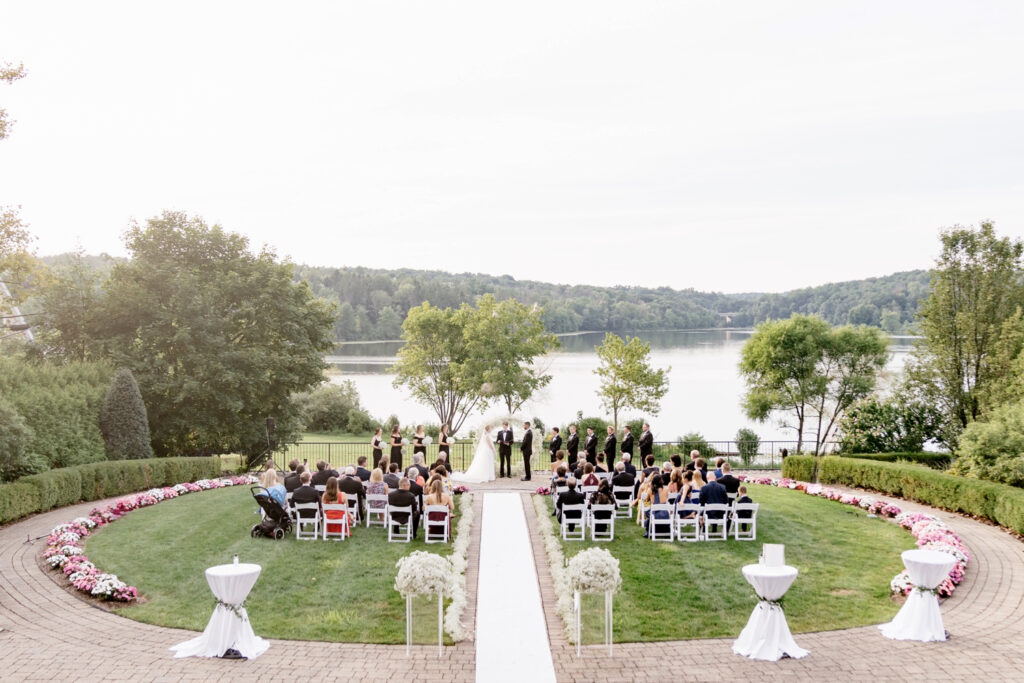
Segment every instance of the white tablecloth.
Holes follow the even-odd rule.
[[[267,650],[269,644],[266,640],[255,636],[244,607],[239,607],[245,600],[259,576],[261,568],[258,564],[221,564],[205,571],[207,581],[214,595],[221,603],[236,606],[237,612],[223,604],[217,605],[202,635],[172,647],[176,658],[192,656],[217,657],[223,655],[226,650],[233,648],[249,659],[257,657]]]
[[[933,591],[948,575],[956,563],[956,559],[952,555],[936,551],[915,549],[902,552],[902,558],[912,581],[916,587],[907,597],[905,603],[892,621],[879,627],[883,635],[892,639],[925,641],[945,641],[946,637],[937,596]]]
[[[786,655],[793,658],[802,658],[810,652],[797,646],[793,639],[781,607],[772,603],[781,599],[798,575],[797,569],[790,566],[774,567],[755,564],[743,566],[742,570],[744,577],[753,587],[761,601],[754,609],[747,624],[733,645],[733,652],[754,659],[775,661]]]

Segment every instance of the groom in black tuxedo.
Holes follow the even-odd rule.
[[[524,423],[524,432],[520,448],[522,453],[524,462],[525,476],[521,478],[521,481],[531,481],[531,472],[530,459],[532,455],[532,434],[531,425],[528,421]]]
[[[570,425],[569,428],[570,433],[566,443],[567,459],[568,471],[574,471],[578,457],[579,443],[579,436],[577,433],[576,425]]]
[[[556,455],[561,448],[562,444],[562,439],[560,435],[558,427],[552,427],[554,435],[549,445],[551,460],[553,464],[556,460]]]
[[[509,426],[507,420],[503,424],[502,429],[498,431],[497,438],[500,466],[500,477],[511,477],[511,448],[513,440],[513,433]]]

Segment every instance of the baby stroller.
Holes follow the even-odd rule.
[[[253,486],[251,490],[253,497],[265,514],[264,518],[261,523],[253,526],[250,534],[254,538],[262,536],[279,540],[291,531],[292,522],[288,514],[276,500],[272,498],[266,488],[259,486]]]

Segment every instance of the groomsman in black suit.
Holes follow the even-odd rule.
[[[607,436],[604,444],[603,451],[605,455],[605,461],[610,463],[614,461],[616,453],[616,446],[617,440],[613,426],[609,425],[607,429]]]
[[[521,481],[531,481],[531,469],[530,460],[533,452],[532,445],[532,434],[531,425],[528,421],[524,423],[524,432],[520,448],[522,453],[524,462],[525,476],[521,478]]]
[[[587,462],[596,465],[597,438],[592,427],[587,427],[587,436],[584,447],[585,449]]]
[[[560,431],[558,427],[553,427],[553,431],[554,435],[550,443],[549,450],[550,450],[551,462],[554,463],[556,459],[556,453],[561,449],[562,443],[562,439],[560,435]]]
[[[567,465],[568,463],[568,470],[571,471],[575,469],[577,458],[578,460],[579,438],[576,425],[569,425],[569,436],[566,443],[566,450],[568,454]]]
[[[646,421],[643,425],[643,431],[638,442],[639,452],[639,461],[642,465],[645,462],[646,456],[653,453],[653,436],[650,431],[650,425]]]
[[[500,477],[511,477],[511,458],[513,438],[513,433],[509,426],[507,420],[503,424],[502,429],[498,431],[496,439],[497,439],[500,465]]]
[[[634,445],[634,439],[632,434],[630,425],[625,425],[623,439],[620,448],[622,454],[628,453],[632,456]]]

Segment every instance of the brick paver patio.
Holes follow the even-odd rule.
[[[526,492],[539,484],[506,479],[473,488],[475,492],[519,490],[533,535],[533,546],[557,677],[565,681],[653,680],[669,676],[678,680],[847,680],[904,681],[912,679],[951,681],[975,678],[1024,681],[1024,545],[1001,529],[955,515],[901,502],[903,509],[930,510],[955,528],[967,544],[973,558],[964,582],[942,608],[951,640],[932,644],[888,641],[872,626],[841,631],[797,635],[798,644],[811,650],[808,658],[770,663],[748,661],[731,653],[731,639],[616,645],[614,657],[608,657],[601,647],[585,647],[583,660],[578,662],[552,606],[555,602],[546,556],[536,531],[536,517]],[[152,680],[165,681],[327,679],[426,681],[472,681],[475,668],[474,643],[468,642],[449,647],[440,661],[433,646],[418,646],[407,660],[404,646],[389,646],[271,640],[271,649],[259,659],[244,662],[194,658],[174,660],[166,648],[195,635],[187,631],[140,624],[93,607],[62,589],[36,562],[44,541],[38,539],[59,523],[87,512],[98,503],[87,503],[41,514],[0,530],[0,680]],[[480,523],[476,523],[469,556],[467,621],[474,621]],[[481,520],[482,496],[476,496],[474,508]]]

